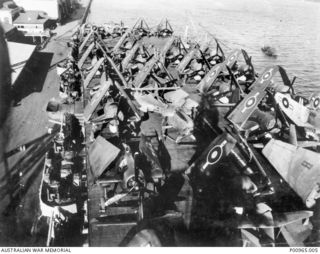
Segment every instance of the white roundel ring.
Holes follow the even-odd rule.
[[[216,74],[217,70],[215,68],[212,73],[211,72],[210,77],[212,77]]]
[[[265,80],[269,78],[270,74],[270,72],[268,72],[264,74],[263,79],[265,79]]]
[[[245,105],[246,108],[250,108],[251,107],[255,104],[256,100],[256,98],[254,97],[250,97],[247,101]]]
[[[212,164],[213,164],[217,163],[220,159],[223,153],[222,147],[220,146],[216,146],[212,148],[209,152],[207,156],[207,163]]]
[[[289,106],[289,102],[287,98],[283,98],[282,101],[283,106],[286,108],[290,107]]]
[[[230,60],[229,58],[226,65],[230,67],[232,66],[229,66],[235,58],[235,57],[233,54],[230,58]]]

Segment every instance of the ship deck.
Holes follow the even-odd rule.
[[[25,69],[14,84],[13,95],[14,104],[11,108],[9,118],[7,119],[5,132],[6,138],[5,148],[7,153],[10,153],[10,157],[5,161],[1,162],[0,167],[0,198],[1,202],[0,211],[0,246],[44,246],[46,241],[47,233],[43,227],[36,235],[34,231],[38,217],[41,213],[39,206],[39,191],[42,174],[44,159],[49,139],[47,134],[49,125],[46,109],[48,101],[59,96],[59,76],[57,75],[56,64],[65,58],[69,53],[70,48],[68,48],[66,43],[72,34],[74,29],[78,24],[79,19],[83,16],[84,6],[75,11],[73,18],[67,21],[64,25],[60,26],[55,30],[55,34],[43,50],[34,53]],[[26,144],[26,150],[19,151],[19,147]],[[88,1],[82,1],[85,7]]]
[[[18,105],[12,109],[8,127],[8,139],[7,152],[23,144],[31,142],[32,144],[26,151],[20,152],[7,159],[8,167],[2,162],[0,174],[1,184],[0,192],[2,204],[0,211],[6,213],[8,217],[0,217],[0,245],[2,240],[7,245],[18,246],[43,245],[40,239],[30,239],[25,237],[33,225],[35,217],[38,213],[37,202],[46,145],[48,120],[45,110],[48,101],[53,97],[58,97],[59,81],[54,64],[65,58],[68,50],[64,45],[72,33],[73,22],[66,26],[57,38],[48,43],[46,50],[37,53],[33,68],[28,70],[21,82],[16,84],[18,93],[16,93]],[[88,202],[89,246],[116,246],[121,242],[122,238],[137,222],[135,218],[123,216],[121,221],[116,221],[105,220],[99,210],[101,196],[104,194],[88,166]],[[192,143],[177,144],[167,137],[164,141],[169,157],[167,159],[170,163],[172,173],[181,172],[188,168],[196,153],[196,147]],[[183,177],[183,182],[179,191],[179,197],[183,198],[175,202],[178,210],[183,211],[184,220],[190,222],[191,218],[192,194],[192,189],[187,179]],[[161,117],[156,113],[150,113],[148,121],[142,122],[141,131],[145,135],[154,137],[155,131],[160,133]],[[279,210],[292,191],[289,187],[281,190],[283,184],[278,181],[279,177],[265,163],[266,170],[275,180],[276,187],[281,194],[277,203]],[[292,223],[289,230],[295,234],[297,244],[302,242],[311,230],[307,227],[302,231]],[[83,110],[82,102],[76,104],[75,112],[81,114]],[[19,190],[20,184],[26,189],[22,196]],[[189,240],[180,244],[183,246],[193,245]],[[133,208],[128,206],[122,213],[130,212]],[[89,135],[86,135],[86,142],[90,144]],[[39,73],[37,77],[30,75],[30,73]],[[97,83],[98,79],[93,79],[91,83]],[[85,95],[85,107],[88,102]],[[15,236],[13,241],[9,236]],[[10,182],[6,181],[10,175]],[[164,42],[159,42],[160,47]],[[89,127],[86,132],[91,132]],[[23,175],[19,177],[19,172]],[[296,196],[291,198],[295,200]]]

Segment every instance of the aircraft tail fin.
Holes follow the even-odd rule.
[[[241,49],[242,53],[246,63],[249,67],[251,70],[253,74],[253,76],[255,76],[254,65],[253,67],[252,61],[252,57],[249,57],[248,53],[243,49]]]
[[[221,46],[219,42],[216,38],[214,38],[216,42],[217,46],[217,55],[219,51],[221,52],[223,61],[226,59],[224,58],[226,58]]]
[[[290,224],[310,218],[313,214],[313,211],[302,210],[300,211],[289,212],[279,213],[275,213],[274,216],[273,221],[271,224],[267,224],[262,222],[258,224],[253,223],[250,221],[246,219],[242,221],[238,228],[242,229],[259,228],[280,228]]]
[[[226,67],[228,71],[231,78],[231,87],[233,83],[239,90],[241,95],[244,95],[245,94],[238,82],[234,75],[229,66],[226,65]]]
[[[295,146],[299,145],[298,144],[297,137],[296,128],[294,124],[290,124],[289,131],[290,136],[289,138],[290,144],[294,145]]]
[[[262,152],[263,154],[272,165],[278,172],[280,175],[286,179],[288,175],[290,168],[290,163],[292,160],[293,156],[296,151],[296,147],[294,145],[280,141],[280,140],[271,139],[263,149]],[[278,155],[281,154],[281,156]]]
[[[293,94],[294,94],[293,83],[294,82],[291,82],[284,68],[280,66],[278,66],[279,68],[279,72],[283,81],[283,83],[291,89]]]

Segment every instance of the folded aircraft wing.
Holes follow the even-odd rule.
[[[109,165],[115,160],[118,155],[120,151],[121,150],[100,136],[98,136],[95,141],[95,142],[91,144],[88,150],[89,163],[91,168],[91,172],[92,172],[95,178],[98,178]]]
[[[100,58],[95,64],[91,71],[89,72],[84,81],[84,88],[88,88],[87,87],[98,70],[104,61],[104,58]]]
[[[291,98],[290,94],[288,94],[276,93],[274,97],[280,108],[297,126],[304,127],[312,127],[312,126],[308,121],[310,115],[310,111],[308,108],[301,104]]]
[[[117,52],[120,48],[124,42],[127,37],[128,37],[132,30],[133,29],[128,29],[121,37],[114,47],[113,50],[113,52]]]
[[[290,224],[304,220],[309,218],[313,215],[313,211],[302,210],[304,211],[285,212],[283,213],[273,214],[273,222],[271,223],[265,223],[261,222],[259,223],[255,223],[251,221],[246,218],[242,221],[238,227],[240,229],[248,229],[253,228],[251,229],[262,228],[280,228]]]
[[[279,140],[271,139],[267,144],[262,151],[264,155],[282,177],[290,186],[302,199],[306,204],[310,203],[310,196],[315,188],[317,188],[320,181],[320,154],[304,148],[295,146],[284,142]]]
[[[253,113],[259,104],[266,94],[266,89],[269,85],[273,76],[278,70],[278,66],[271,66],[267,67],[260,77],[254,82],[252,91],[248,94],[244,98],[231,112],[227,117],[229,121],[230,121],[240,129],[241,129],[249,118]]]
[[[126,69],[129,63],[133,58],[136,53],[141,45],[140,41],[139,43],[138,41],[127,53],[125,58],[122,61],[122,68],[125,69]]]
[[[108,80],[106,80],[106,76],[105,72],[104,72],[101,77],[100,84],[101,86],[98,91],[94,95],[90,101],[91,102],[87,104],[84,110],[84,121],[86,122],[90,120],[91,116],[104,96],[112,83],[110,79]]]
[[[138,87],[137,88],[141,87],[143,83],[147,77],[150,73],[155,64],[159,61],[159,57],[158,55],[154,55],[145,65],[142,70],[140,70],[135,79],[133,82],[134,87]]]
[[[204,152],[201,155],[196,163],[197,164],[197,168],[199,168],[202,173],[211,171],[215,169],[222,160],[222,159],[226,157],[234,147],[237,141],[230,134],[226,133],[224,133],[214,139]]]
[[[229,54],[224,62],[227,67],[228,65],[229,69],[230,67],[231,69],[234,64],[238,59],[241,54],[241,50],[237,49],[233,51]]]
[[[169,38],[162,49],[160,55],[162,64],[163,63],[164,63],[165,58],[168,51],[172,46],[174,42],[177,39],[173,36]]]
[[[204,77],[197,86],[197,89],[202,93],[203,93],[209,90],[209,89],[220,73],[223,70],[224,64],[223,62],[212,67],[210,70]]]
[[[79,69],[81,69],[85,61],[88,57],[89,55],[92,51],[94,47],[95,46],[93,42],[88,46],[88,47],[81,57],[79,61],[78,60],[78,65]]]
[[[184,57],[177,67],[177,71],[181,74],[185,69],[198,50],[198,48],[194,48],[188,52]]]

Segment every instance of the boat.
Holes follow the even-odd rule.
[[[262,52],[267,56],[276,58],[277,56],[276,49],[274,47],[268,46],[263,46],[261,49]]]

